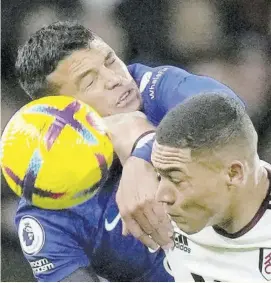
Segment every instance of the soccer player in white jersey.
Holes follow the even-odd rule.
[[[168,252],[168,259],[177,282],[183,280],[183,271],[178,271],[182,263],[189,269],[195,281],[212,281],[271,280],[271,193],[271,165],[260,161],[257,151],[257,134],[249,117],[242,106],[229,97],[213,93],[196,96],[179,105],[166,115],[157,129],[155,142],[153,147],[151,160],[158,173],[160,180],[156,196],[157,200],[163,203],[165,209],[175,226],[174,241],[174,248]]]

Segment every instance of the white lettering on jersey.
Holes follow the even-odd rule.
[[[116,227],[118,223],[121,218],[120,213],[117,213],[119,214],[115,217],[113,221],[109,223],[107,219],[105,219],[105,228],[107,231],[111,231]]]
[[[36,261],[33,261],[29,262],[31,267],[33,271],[33,274],[36,275],[45,272],[54,268],[54,264],[50,262],[49,262],[47,258],[43,258]]]
[[[149,95],[152,100],[155,98],[155,87],[157,83],[160,78],[165,72],[165,71],[169,69],[168,67],[165,67],[158,71],[158,72],[153,79],[152,78],[151,84],[149,88]]]
[[[189,248],[188,243],[187,237],[179,233],[175,232],[174,233],[174,237],[173,235],[174,243],[174,247],[175,247],[183,251],[183,252],[190,253],[191,253],[191,249]]]
[[[23,252],[29,255],[34,255],[38,253],[42,248],[44,244],[45,239],[45,235],[43,227],[37,219],[31,216],[28,215],[21,218],[18,229],[18,234],[20,242]]]

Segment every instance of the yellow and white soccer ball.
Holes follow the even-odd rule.
[[[26,200],[38,207],[46,209],[65,209],[82,203],[91,198],[107,178],[108,171],[112,163],[113,157],[113,147],[102,119],[93,108],[71,97],[59,96],[52,96],[35,100],[21,108],[11,119],[4,130],[1,141],[1,166],[5,179],[12,190],[19,196],[24,196]]]

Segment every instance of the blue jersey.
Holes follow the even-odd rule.
[[[86,202],[73,208],[58,211],[41,209],[35,207],[26,203],[25,199],[21,199],[15,220],[22,249],[26,258],[29,262],[35,277],[40,281],[57,281],[61,280],[79,268],[91,265],[96,273],[110,281],[174,281],[170,274],[170,270],[163,250],[154,251],[150,250],[132,236],[122,237],[122,224],[116,202],[115,197],[121,171],[118,165],[113,165],[114,172],[100,191],[92,198]]]
[[[168,111],[178,104],[183,102],[186,99],[192,96],[207,92],[223,93],[239,101],[243,104],[242,100],[227,86],[210,77],[195,75],[184,70],[173,66],[162,66],[153,68],[140,64],[133,64],[128,67],[129,71],[135,80],[140,90],[142,97],[143,111],[151,122],[156,126],[158,125]]]
[[[131,74],[135,80],[140,90],[142,98],[142,109],[149,121],[151,121],[153,125],[157,126],[169,110],[173,108],[178,104],[183,102],[187,98],[204,93],[219,93],[227,95],[239,102],[244,106],[244,102],[229,87],[214,79],[206,76],[201,76],[192,74],[182,69],[172,66],[162,66],[154,68],[148,67],[141,64],[133,64],[128,67]],[[140,148],[136,147],[132,155],[150,162],[151,153],[154,136],[149,141],[145,140],[145,145],[140,144]]]
[[[26,203],[23,198],[20,202],[15,220],[22,249],[26,258],[29,262],[35,276],[40,281],[58,281],[66,277],[79,268],[91,265],[99,275],[111,281],[173,281],[163,250],[151,251],[131,236],[122,237],[122,225],[115,199],[116,192],[121,172],[121,167],[112,165],[110,178],[94,197],[86,202],[73,208],[57,211],[40,209]],[[237,97],[228,87],[210,78],[191,75],[187,72],[176,67],[166,66],[155,68],[150,68],[140,64],[134,64],[128,68],[139,87],[142,94],[143,110],[151,122],[157,126],[167,111],[188,97],[206,91],[223,91],[232,96]]]

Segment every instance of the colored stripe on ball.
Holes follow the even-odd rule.
[[[41,197],[49,197],[47,198],[57,199],[65,195],[65,193],[55,193],[48,191],[35,187],[35,182],[42,163],[42,159],[37,149],[33,154],[30,161],[27,171],[23,180],[20,179],[10,168],[6,167],[4,169],[9,177],[13,180],[15,184],[21,187],[23,191],[23,195],[27,201],[32,202],[32,195],[35,194],[39,195]]]
[[[74,101],[62,110],[57,109],[52,107],[41,105],[36,105],[29,109],[28,108],[28,113],[42,113],[47,114],[56,118],[46,134],[45,137],[47,148],[47,150],[50,150],[52,146],[66,125],[69,125],[81,134],[81,135],[88,143],[93,144],[98,144],[98,141],[92,133],[78,121],[74,119],[74,114],[80,109],[80,105],[78,101]]]

